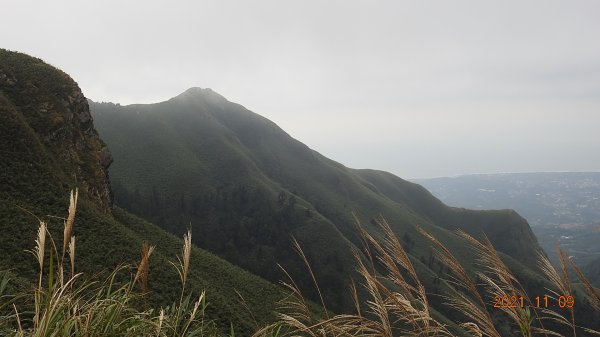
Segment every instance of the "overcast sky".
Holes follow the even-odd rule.
[[[586,170],[600,171],[600,1],[449,0],[429,1],[283,1],[30,1],[4,1],[0,29],[0,47],[30,53],[66,71],[79,83],[86,96],[94,100],[118,102],[122,104],[156,102],[168,99],[193,86],[208,87],[281,125],[287,132],[319,152],[350,167],[385,169],[407,179],[473,173]]]

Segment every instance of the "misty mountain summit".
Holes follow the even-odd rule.
[[[215,103],[222,101],[227,101],[224,97],[209,88],[191,87],[180,94],[168,100],[171,101],[200,101],[198,100],[205,101],[209,101]]]
[[[425,279],[436,273],[431,247],[417,230],[423,228],[435,233],[450,247],[461,247],[461,240],[453,231],[459,228],[480,238],[483,232],[512,265],[534,272],[538,270],[536,255],[540,248],[526,221],[513,211],[476,211],[447,207],[422,187],[383,171],[349,168],[325,157],[293,138],[273,122],[207,89],[192,88],[173,98],[162,103],[124,106],[90,103],[96,126],[116,158],[110,172],[117,204],[173,233],[182,233],[190,224],[195,234],[194,243],[243,268],[274,282],[280,280],[281,274],[272,267],[278,263],[287,268],[301,285],[317,300],[316,293],[310,292],[312,280],[303,270],[303,265],[289,242],[292,235],[302,245],[322,280],[323,291],[333,310],[344,312],[351,310],[353,305],[345,290],[351,279],[356,277],[352,250],[360,251],[362,244],[357,234],[353,211],[367,231],[378,232],[374,221],[379,215],[388,220],[393,229],[408,244],[410,257],[418,262],[416,267]]]

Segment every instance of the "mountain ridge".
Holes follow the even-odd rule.
[[[92,110],[99,131],[119,160],[112,168],[118,204],[174,232],[180,231],[184,223],[191,221],[202,233],[197,244],[272,281],[278,277],[260,266],[267,260],[272,265],[280,263],[300,274],[301,267],[294,259],[290,250],[280,244],[288,241],[290,233],[299,240],[326,286],[335,293],[330,299],[337,304],[332,307],[345,310],[351,305],[341,294],[350,280],[354,266],[350,252],[361,245],[352,215],[353,211],[369,231],[376,230],[372,220],[381,214],[391,223],[397,235],[404,238],[415,261],[424,261],[422,271],[437,267],[428,262],[431,252],[418,231],[418,226],[424,228],[455,247],[460,247],[460,240],[452,231],[462,229],[478,237],[486,230],[498,249],[533,270],[538,269],[535,261],[537,242],[525,220],[510,211],[478,212],[448,208],[423,188],[383,171],[351,169],[323,156],[292,137],[274,123],[236,103],[206,99],[204,90],[192,90],[196,96],[146,105],[122,106],[92,103]],[[228,202],[236,204],[229,209],[221,205]],[[305,278],[302,283],[307,286],[312,282]]]
[[[0,49],[0,168],[0,270],[10,270],[26,288],[37,281],[36,263],[26,248],[34,246],[38,227],[38,217],[47,222],[49,231],[55,239],[62,237],[63,223],[57,216],[65,214],[69,204],[68,192],[77,187],[80,193],[73,232],[77,240],[76,270],[91,278],[124,264],[131,266],[139,261],[140,248],[144,242],[156,245],[156,249],[150,260],[148,301],[157,307],[170,305],[179,297],[180,285],[177,281],[177,273],[169,263],[180,253],[182,241],[171,234],[113,205],[107,170],[112,161],[107,147],[97,134],[87,101],[75,81],[68,75],[36,58],[23,54]],[[261,324],[272,323],[277,302],[285,296],[282,289],[195,246],[192,253],[187,291],[196,295],[207,289],[208,298],[207,319],[215,320],[223,331],[230,330],[230,323],[239,334],[249,334],[256,330],[255,319]],[[239,294],[244,296],[245,303],[240,303]]]

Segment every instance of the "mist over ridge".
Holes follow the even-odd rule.
[[[262,0],[251,3],[228,1],[185,2],[165,8],[160,1],[147,1],[143,5],[107,1],[81,6],[75,1],[65,0],[33,6],[18,1],[10,4],[11,16],[0,22],[0,29],[11,33],[24,17],[29,24],[16,34],[7,34],[4,47],[37,55],[75,76],[87,96],[95,100],[118,102],[122,104],[160,102],[192,86],[209,87],[230,99],[264,115],[312,148],[348,166],[357,168],[376,167],[409,179],[476,173],[600,170],[597,154],[600,147],[594,126],[599,124],[600,47],[595,43],[600,32],[598,3],[591,1],[495,1],[479,3],[464,0],[449,2],[380,1],[376,2],[346,1],[292,3]],[[71,41],[90,41],[84,49]],[[105,16],[111,17],[111,27],[105,26]],[[61,5],[69,11],[56,11]],[[50,24],[47,13],[54,15]]]

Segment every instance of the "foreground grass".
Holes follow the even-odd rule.
[[[482,242],[463,232],[457,232],[465,241],[466,248],[473,249],[478,257],[479,271],[473,275],[466,270],[459,261],[441,242],[425,231],[420,230],[436,251],[437,257],[451,271],[443,281],[449,290],[442,297],[446,305],[460,317],[452,323],[439,318],[430,306],[430,297],[421,281],[411,260],[385,219],[381,218],[377,220],[382,233],[376,238],[358,225],[367,258],[363,261],[359,252],[355,252],[357,268],[362,278],[358,286],[352,281],[350,294],[355,304],[354,314],[329,315],[315,314],[292,278],[283,284],[294,294],[283,303],[283,310],[279,315],[279,322],[257,332],[255,336],[274,333],[284,336],[378,336],[487,336],[491,337],[512,336],[599,336],[600,320],[587,321],[593,326],[579,326],[575,306],[583,305],[580,311],[591,311],[600,312],[600,292],[592,286],[577,266],[559,249],[561,268],[557,271],[542,252],[536,257],[551,287],[537,290],[546,294],[542,298],[529,295],[485,236]],[[296,244],[296,249],[304,260],[317,288],[318,284],[300,247]],[[570,273],[575,274],[580,282],[577,286],[572,283]],[[360,286],[365,290],[366,297],[361,297]],[[576,302],[583,299],[583,303]]]
[[[4,272],[0,278],[0,335],[5,336],[185,336],[217,336],[221,334],[214,323],[205,319],[204,314],[207,304],[204,292],[195,297],[185,291],[190,266],[191,248],[191,231],[184,236],[182,252],[172,264],[178,272],[181,284],[180,298],[168,306],[157,310],[147,308],[146,302],[149,262],[154,247],[147,244],[142,245],[140,262],[135,267],[127,266],[120,266],[103,277],[97,276],[85,280],[82,274],[75,271],[76,241],[72,233],[77,201],[77,192],[72,192],[68,215],[65,220],[62,246],[58,245],[50,234],[46,222],[40,220],[35,246],[31,251],[36,260],[39,269],[38,282],[33,290],[15,296],[9,291],[10,273]]]
[[[550,301],[560,304],[560,309],[541,304],[539,297],[529,296],[486,237],[480,241],[463,232],[458,233],[479,258],[480,271],[471,274],[446,247],[426,231],[420,231],[436,251],[437,258],[452,271],[442,281],[448,290],[442,297],[446,305],[461,316],[453,322],[444,321],[430,306],[430,297],[409,256],[385,220],[381,217],[378,221],[381,231],[377,237],[358,226],[363,243],[363,254],[355,250],[357,269],[362,279],[350,285],[350,295],[355,305],[354,314],[333,314],[328,310],[318,285],[318,279],[299,244],[294,240],[294,245],[317,289],[322,307],[316,310],[291,277],[283,284],[291,293],[283,300],[277,322],[256,330],[254,336],[468,336],[586,336],[599,335],[598,326],[580,326],[576,317],[575,298],[587,300],[590,310],[600,311],[600,292],[591,285],[576,265],[560,250],[561,268],[557,271],[542,252],[538,257],[540,268],[553,286],[544,290]],[[47,224],[40,220],[34,248],[30,251],[37,261],[38,279],[34,289],[15,295],[10,286],[12,275],[8,272],[0,273],[0,336],[222,336],[215,323],[204,318],[207,305],[205,292],[195,296],[186,292],[192,247],[190,230],[184,236],[181,254],[171,263],[177,272],[181,286],[180,297],[164,308],[147,308],[149,259],[156,247],[143,243],[140,260],[136,266],[121,266],[104,276],[97,275],[87,279],[76,270],[76,238],[72,235],[77,203],[77,192],[72,192],[61,245],[49,233]],[[569,273],[576,274],[580,285],[573,285]],[[582,289],[583,295],[576,295],[576,288]],[[233,328],[227,335],[235,335]]]

